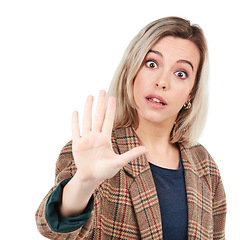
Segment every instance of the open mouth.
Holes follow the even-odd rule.
[[[167,105],[166,102],[160,99],[155,97],[151,98],[148,98],[147,96],[147,100],[153,103],[158,104],[163,106]]]

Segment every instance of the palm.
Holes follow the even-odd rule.
[[[115,111],[115,99],[110,96],[107,108],[106,114],[105,116],[106,95],[105,91],[101,91],[97,106],[94,120],[92,125],[92,105],[93,99],[92,97],[88,97],[85,108],[83,123],[83,133],[81,138],[80,135],[80,130],[78,124],[78,114],[74,111],[73,118],[73,154],[76,166],[77,166],[78,172],[82,179],[94,179],[100,181],[100,182],[115,175],[125,164],[144,153],[146,149],[143,147],[138,147],[122,155],[115,154],[112,148],[111,139],[111,135]]]

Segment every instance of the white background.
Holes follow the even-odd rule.
[[[0,2],[0,87],[0,128],[1,166],[0,171],[1,189],[0,206],[1,236],[8,235],[7,239],[26,239],[33,240],[44,239],[38,232],[35,225],[35,211],[45,195],[54,183],[55,162],[61,149],[71,138],[71,115],[73,110],[79,110],[81,115],[86,96],[92,93],[96,98],[100,89],[107,90],[113,75],[130,40],[148,23],[159,18],[167,16],[180,16],[198,24],[203,28],[209,45],[210,61],[210,102],[208,120],[200,141],[208,150],[216,161],[221,173],[227,196],[228,209],[226,231],[227,239],[238,239],[239,227],[239,160],[239,132],[240,63],[239,6],[238,1],[192,1],[183,0],[173,1],[147,0],[96,1],[26,0],[18,1],[6,0]]]

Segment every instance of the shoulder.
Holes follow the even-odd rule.
[[[72,159],[72,141],[70,141],[66,144],[64,144],[66,145],[62,148],[58,158],[58,162],[57,163],[61,165],[62,162],[65,162],[66,158],[69,160],[69,158]]]
[[[58,157],[56,164],[56,168],[55,173],[56,177],[56,181],[59,182],[67,178],[68,178],[72,177],[75,173],[76,169],[75,163],[73,158],[72,149],[72,141],[69,141],[62,149]]]
[[[198,143],[199,144],[193,145],[195,146],[187,147],[181,146],[180,151],[181,149],[181,153],[185,155],[185,156],[195,167],[197,171],[204,175],[207,174],[219,175],[219,171],[216,163],[206,148],[202,145]]]
[[[195,146],[187,147],[181,146],[180,148],[182,156],[188,163],[196,174],[203,178],[211,180],[212,183],[217,184],[221,181],[220,173],[217,164],[208,151],[204,146],[198,143],[199,144],[193,145]]]
[[[72,140],[68,142],[67,142],[63,148],[62,149],[60,153],[61,154],[72,153]]]
[[[196,145],[189,147],[180,146],[181,152],[181,153],[186,160],[188,164],[184,164],[191,166],[192,170],[200,177],[204,179],[209,187],[210,188],[211,188],[213,192],[221,181],[221,178],[218,166],[206,148],[202,145],[198,143]]]

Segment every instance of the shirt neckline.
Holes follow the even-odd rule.
[[[183,167],[182,160],[180,157],[180,165],[179,169],[170,169],[161,167],[149,162],[150,167],[152,171],[160,175],[176,177],[182,175],[183,173]]]

